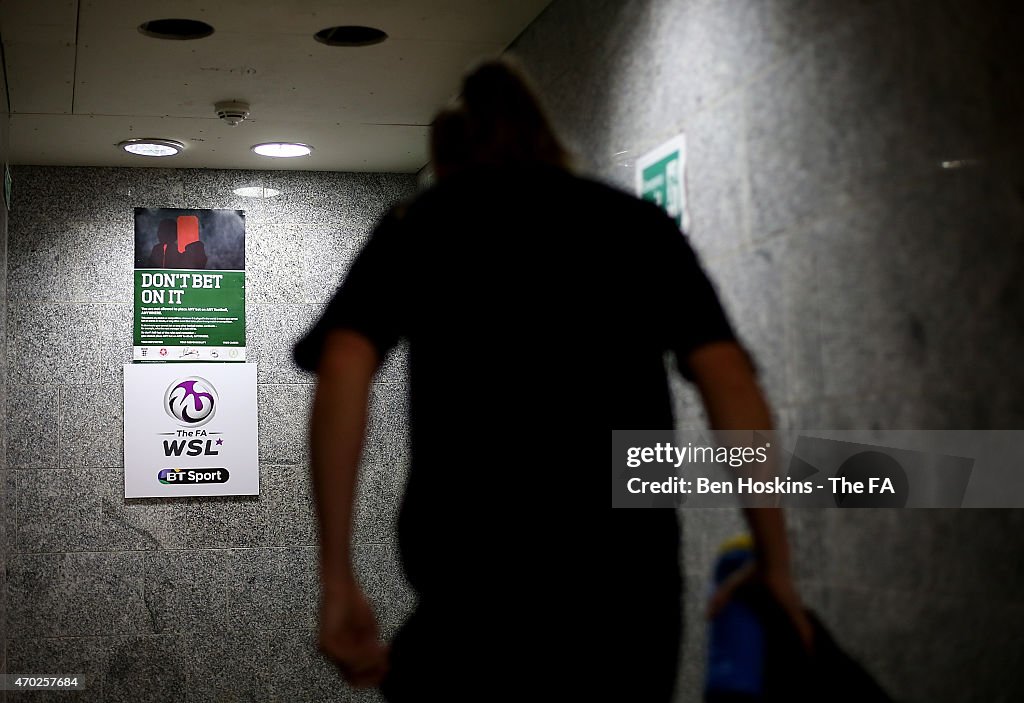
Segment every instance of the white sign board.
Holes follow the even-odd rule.
[[[243,495],[259,495],[256,364],[126,364],[124,368],[124,457],[126,498]]]

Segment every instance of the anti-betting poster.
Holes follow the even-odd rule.
[[[245,211],[222,209],[135,208],[134,329],[134,362],[243,362],[245,358]]]

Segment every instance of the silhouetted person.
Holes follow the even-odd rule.
[[[205,269],[208,260],[205,251],[205,244],[201,241],[197,241],[187,244],[184,251],[180,256],[178,268],[189,269]]]
[[[714,428],[770,429],[770,415],[752,368],[686,238],[656,206],[569,172],[566,154],[524,81],[504,63],[492,61],[466,78],[459,104],[439,115],[432,130],[432,162],[438,183],[382,219],[318,323],[295,348],[296,363],[319,374],[311,422],[311,460],[319,523],[321,584],[320,645],[354,686],[378,685],[391,701],[669,701],[676,676],[682,624],[679,526],[675,510],[612,510],[608,487],[608,454],[612,429],[671,429],[673,425],[664,354],[674,352],[681,371],[697,385]],[[400,339],[408,340],[411,467],[397,525],[404,573],[418,596],[415,610],[387,648],[380,640],[374,613],[355,575],[353,562],[371,560],[381,550],[352,547],[353,506],[371,383],[380,363]],[[810,630],[790,577],[788,549],[778,510],[747,511],[759,558],[758,575],[803,634]]]
[[[152,249],[150,257],[150,267],[155,268],[182,268],[179,263],[180,257],[177,246],[177,222],[172,219],[162,219],[157,227],[158,242]]]

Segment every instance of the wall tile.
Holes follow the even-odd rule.
[[[910,395],[900,392],[884,393],[863,397],[848,396],[805,402],[790,409],[789,416],[793,427],[813,429],[922,429],[926,430],[959,429],[985,429],[993,427],[989,422],[991,407],[972,408],[973,403],[965,396],[926,392],[919,395]]]
[[[183,498],[181,508],[185,525],[184,543],[187,548],[196,549],[238,547],[256,547],[268,544],[267,508],[265,496],[232,496]]]
[[[56,386],[27,385],[11,383],[7,406],[7,463],[9,467],[40,467],[53,468],[57,466],[58,440],[58,390]]]
[[[848,510],[826,510],[822,539],[828,545],[817,571],[819,577],[835,587],[853,582],[863,589],[915,592],[930,590],[943,549],[934,542],[935,533],[928,527],[928,511],[906,511],[878,509]],[[878,559],[878,550],[884,550],[887,559]]]
[[[151,631],[155,633],[221,632],[226,624],[227,594],[230,588],[228,577],[232,554],[225,550],[183,550],[179,551],[158,551],[143,555],[140,562],[144,570],[144,601],[151,623]]]
[[[1024,599],[1017,586],[1020,574],[1024,573],[1024,555],[1014,540],[1007,536],[1019,535],[1024,527],[1024,510],[961,509],[957,510],[929,510],[919,521],[925,521],[930,541],[930,554],[933,559],[930,589],[936,596],[956,597],[972,600],[980,599],[993,605],[992,611],[997,612],[1007,603],[1017,607],[1024,605]]]
[[[60,387],[59,394],[60,455],[59,460],[61,467],[91,466],[96,467],[114,467],[123,465],[123,394],[120,380],[104,385],[91,385]]]
[[[142,557],[136,553],[87,553],[12,555],[8,556],[8,632],[15,637],[63,636],[87,636],[150,631],[152,623],[143,601],[143,580]]]
[[[319,593],[317,548],[313,547],[276,548],[231,550],[228,574],[226,617],[228,629],[237,630],[268,630],[314,626]]]
[[[921,372],[923,357],[908,333],[907,315],[885,259],[876,255],[885,229],[877,229],[869,214],[851,212],[840,217],[823,220],[815,229],[813,244],[819,294],[828,300],[828,313],[820,316],[823,392],[827,395],[844,394],[861,397],[883,390],[917,393],[924,390],[924,379]]]
[[[32,674],[48,673],[81,674],[85,676],[85,690],[80,693],[22,692],[18,693],[8,692],[8,701],[36,701],[67,700],[73,696],[88,700],[103,701],[103,682],[107,658],[106,642],[100,637],[64,637],[60,638],[12,638],[6,640],[8,672]]]
[[[737,249],[746,241],[749,215],[749,181],[746,174],[745,143],[736,136],[744,133],[743,95],[733,95],[711,109],[703,111],[686,125],[687,153],[686,176],[691,225],[689,236],[691,244],[702,257]]]
[[[271,701],[283,703],[287,701],[305,701],[309,703],[376,703],[384,701],[375,689],[352,690],[341,678],[335,666],[320,654],[315,643],[315,633],[311,630],[283,630],[272,633],[270,645]]]
[[[10,305],[8,312],[10,351],[9,382],[12,387],[30,384],[94,385],[101,382],[121,384],[123,364],[130,361],[132,345],[132,307],[127,304],[49,304],[27,303]]]
[[[896,186],[861,208],[821,219],[808,233],[813,252],[822,340],[823,389],[826,394],[862,395],[901,392],[915,398],[930,390],[944,392],[972,388],[981,395],[1018,382],[1008,347],[1020,346],[1019,326],[1002,324],[1016,315],[1017,297],[1010,282],[1019,276],[1019,243],[1004,234],[1013,230],[1015,217],[999,183],[978,174],[967,180],[948,173],[907,186]]]
[[[364,233],[334,229],[319,223],[272,223],[255,224],[249,228],[247,259],[247,300],[253,303],[308,303],[321,307],[333,296],[349,267],[365,243],[368,235]]]
[[[266,466],[262,468],[262,497],[266,505],[268,540],[269,546],[308,546],[317,544],[317,529],[309,468],[305,465],[288,465],[284,466]]]
[[[184,637],[189,662],[188,677],[188,703],[221,703],[226,700],[241,703],[261,703],[270,700],[271,670],[268,664],[271,655],[269,644],[272,635],[268,633],[245,631],[229,631],[214,639],[204,634],[192,634]]]
[[[812,231],[787,238],[781,252],[783,259],[779,262],[784,312],[784,340],[785,357],[782,361],[785,367],[787,393],[785,399],[794,403],[819,398],[825,391],[821,341],[823,309],[827,306],[819,279]]]
[[[657,103],[650,107],[665,116],[676,114],[691,115],[752,77],[777,58],[776,47],[768,27],[769,3],[719,2],[712,0],[699,0],[680,6],[668,0],[659,1],[655,19],[646,35],[638,35],[638,41],[647,41],[655,46],[661,77],[671,88],[655,92]],[[683,75],[672,75],[679,70],[686,71]]]
[[[353,542],[357,544],[376,544],[395,541],[396,537],[398,513],[408,474],[408,463],[400,460],[391,465],[379,465],[366,462],[361,466],[355,506]]]
[[[305,285],[307,255],[305,250],[307,233],[315,230],[315,224],[277,223],[247,224],[246,239],[246,304],[273,303],[287,303],[300,304],[306,302]]]
[[[313,386],[294,384],[260,384],[258,388],[259,425],[260,429],[260,462],[266,464],[296,464],[305,462],[308,456],[308,420],[313,394]]]
[[[6,554],[12,553],[16,550],[17,526],[17,504],[16,500],[18,475],[16,471],[5,471],[0,474],[0,501],[2,501],[2,514],[0,514],[0,557]],[[0,595],[6,594],[6,590],[2,590]]]
[[[184,548],[188,539],[188,505],[181,498],[144,498],[124,499],[124,469],[119,467],[90,470],[100,498],[101,508],[97,538],[101,549],[116,551],[131,551]]]
[[[1005,131],[998,126],[1002,115],[1019,114],[1021,105],[1012,76],[1020,73],[1022,65],[1018,52],[1010,46],[1017,42],[1012,33],[992,24],[1001,14],[990,6],[983,9],[957,0],[916,5],[906,1],[900,3],[906,54],[904,67],[910,84],[917,88],[909,97],[919,152],[937,168],[942,161],[961,159],[1001,161],[999,154],[1018,153],[1023,142],[1016,130]],[[949,36],[957,36],[959,40],[951,42]]]
[[[63,250],[59,259],[57,301],[106,302],[132,303],[134,296],[134,224],[130,230],[108,227],[104,222],[87,222],[73,227],[62,237],[61,244]]]
[[[16,526],[13,551],[24,553],[53,552],[71,552],[95,549],[98,545],[98,528],[100,516],[100,500],[91,472],[84,470],[24,469],[13,473],[15,491],[11,495],[12,524]]]
[[[405,579],[397,546],[383,544],[381,545],[361,545],[354,548],[352,558],[356,574],[365,592],[371,601],[385,636],[389,636],[400,623],[410,614],[415,603],[415,596]]]
[[[986,699],[1009,700],[1007,693],[1024,690],[1019,668],[1014,662],[1013,632],[1021,627],[1023,611],[1018,607],[1003,607],[998,612],[984,609],[965,609],[961,601],[924,597],[918,593],[850,588],[834,588],[831,593],[829,610],[823,614],[825,623],[834,633],[838,642],[862,663],[895,699],[952,700],[958,698],[953,692],[961,689],[964,672],[970,671],[970,690]],[[961,643],[959,647],[950,647],[950,641]]]
[[[268,187],[269,175],[267,171],[239,170],[189,169],[182,171],[184,208],[245,210],[247,231],[251,225],[265,223],[280,217],[280,210],[276,198],[243,197],[234,193],[235,189],[243,187]]]
[[[414,174],[320,173],[300,171],[274,171],[268,173],[268,185],[281,191],[281,195],[275,198],[277,211],[282,221],[312,223],[357,233],[369,233],[379,220],[392,205],[415,192],[415,178]]]
[[[747,115],[747,147],[752,190],[752,236],[768,236],[810,221],[816,214],[852,204],[861,192],[874,193],[895,180],[905,180],[930,171],[934,167],[921,155],[907,96],[911,93],[905,78],[905,41],[895,9],[881,6],[868,17],[839,27],[786,59],[749,87]],[[856,128],[850,126],[847,117],[856,113]]]
[[[409,444],[408,426],[409,400],[407,387],[403,384],[377,381],[372,385],[370,398],[366,440],[364,444],[364,461],[380,466],[390,466],[408,456]]]
[[[224,590],[225,602],[223,619],[225,628],[229,631],[262,631],[267,629],[261,609],[269,606],[269,568],[267,564],[271,551],[265,548],[258,549],[237,549],[225,550],[227,562],[224,568]]]
[[[8,459],[8,448],[9,442],[8,431],[0,432],[0,470],[5,470],[9,468]],[[2,382],[0,390],[0,417],[7,418],[8,408],[9,404],[8,397],[7,384]],[[4,360],[4,364],[0,366],[0,374],[6,374],[6,360]],[[3,320],[3,315],[0,313],[0,320]],[[6,346],[4,343],[0,343],[0,347]],[[0,327],[4,326],[0,321]]]
[[[60,233],[48,228],[35,232],[9,232],[10,244],[8,263],[9,292],[8,299],[15,300],[37,300],[56,301],[62,298],[62,282],[59,274],[62,259],[61,254]]]
[[[408,344],[403,342],[392,349],[384,360],[375,378],[375,383],[389,383],[398,384],[403,387],[407,387],[408,379]]]
[[[42,300],[56,302],[131,302],[133,293],[132,278],[134,230],[132,209],[128,208],[98,220],[71,218],[66,216],[42,217],[35,211],[22,213],[12,222],[11,239],[11,298],[21,300]]]
[[[788,261],[787,241],[777,239],[760,243],[727,259],[726,272],[718,286],[720,295],[742,343],[747,346],[757,366],[758,379],[773,405],[784,403],[789,397],[787,378],[786,319],[785,314],[784,283]]]
[[[354,541],[369,544],[394,540],[399,502],[404,490],[409,464],[408,398],[405,385],[377,381],[372,389],[367,435],[364,441],[356,503]]]
[[[511,49],[512,54],[524,60],[559,136],[571,151],[576,165],[586,172],[591,172],[625,147],[619,148],[608,138],[612,125],[612,111],[604,100],[609,93],[608,84],[591,80],[593,76],[606,69],[605,48],[617,28],[633,26],[628,15],[629,7],[619,2],[570,0],[552,3],[545,12],[545,21],[536,23],[516,40]],[[550,51],[551,46],[561,46],[566,53]],[[565,27],[575,27],[578,31],[565,31]],[[557,37],[552,44],[550,37]]]
[[[318,319],[320,308],[313,305],[287,304],[283,305],[258,303],[247,307],[247,361],[258,364],[258,382],[263,383],[311,383],[313,376],[298,368],[292,360],[292,350],[294,345]]]
[[[192,670],[190,652],[186,649],[184,637],[174,634],[111,638],[105,641],[108,654],[103,684],[105,700],[111,703],[132,703],[143,700],[155,703],[184,703],[187,699],[189,675]]]

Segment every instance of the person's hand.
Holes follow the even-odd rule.
[[[707,617],[712,620],[725,606],[741,587],[758,582],[786,615],[808,652],[813,649],[813,627],[808,617],[791,577],[787,571],[765,571],[758,568],[754,562],[750,562],[731,574],[717,589],[708,602]]]
[[[371,605],[359,585],[353,581],[341,583],[325,583],[322,589],[320,613],[319,645],[320,651],[337,665],[344,679],[354,687],[373,687],[379,685],[387,672],[388,662],[388,647],[380,641],[377,621]]]

